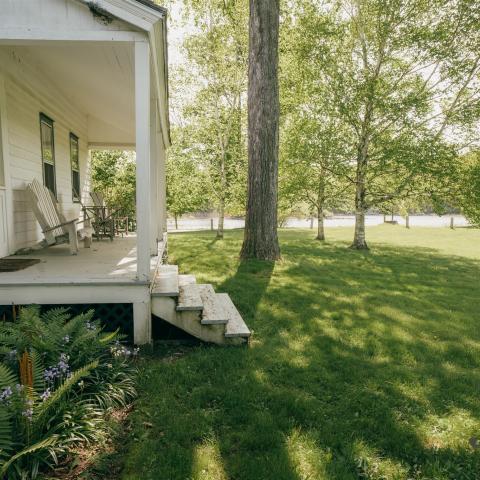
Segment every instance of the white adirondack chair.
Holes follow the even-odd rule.
[[[75,256],[78,252],[78,235],[83,240],[86,248],[90,247],[91,241],[91,230],[88,225],[80,229],[76,227],[80,223],[77,218],[68,221],[60,211],[56,199],[50,190],[35,179],[26,188],[27,195],[29,198],[32,209],[45,237],[45,241],[48,246],[56,245],[68,242],[70,247],[70,253]]]

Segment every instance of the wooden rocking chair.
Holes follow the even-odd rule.
[[[86,248],[90,247],[92,232],[88,225],[89,221],[79,222],[77,218],[68,221],[60,211],[56,199],[50,190],[35,179],[27,186],[26,191],[29,198],[32,209],[45,237],[45,242],[47,246],[57,245],[68,242],[70,247],[70,253],[75,256],[78,252],[78,235],[83,240]],[[85,228],[79,229],[76,226],[81,223],[85,223]]]

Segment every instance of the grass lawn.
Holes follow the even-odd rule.
[[[459,480],[480,478],[480,451],[468,443],[480,434],[480,231],[379,226],[367,229],[371,252],[363,253],[347,249],[353,232],[346,228],[329,229],[325,245],[314,240],[312,230],[287,230],[280,232],[283,260],[274,264],[258,262],[238,263],[243,231],[227,232],[225,240],[215,241],[213,232],[170,235],[170,260],[179,264],[181,272],[196,273],[198,281],[212,283],[218,291],[228,292],[254,333],[250,348],[187,347],[158,346],[141,363],[140,398],[131,417],[132,427],[124,447],[122,480],[252,480],[403,479]]]

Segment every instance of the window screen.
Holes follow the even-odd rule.
[[[80,200],[80,176],[79,153],[79,140],[77,136],[70,132],[70,152],[72,175],[72,196],[73,200],[79,202]]]
[[[54,129],[53,120],[52,120],[43,114],[40,114],[41,145],[43,172],[44,185],[51,190],[56,197],[55,163],[54,134]]]

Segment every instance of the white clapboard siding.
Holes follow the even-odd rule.
[[[89,164],[87,133],[87,116],[80,108],[62,96],[52,80],[35,65],[35,60],[27,49],[0,46],[0,65],[5,77],[6,105],[8,124],[8,146],[11,183],[13,194],[14,250],[31,246],[42,240],[43,236],[25,195],[26,185],[36,178],[41,182],[43,177],[42,171],[39,114],[43,112],[54,120],[56,175],[57,197],[64,215],[68,218],[79,217],[80,205],[73,202],[72,195],[69,134],[72,132],[79,137],[80,168],[82,197],[84,202],[88,200],[89,184]]]
[[[6,29],[18,28],[20,26],[42,25],[47,29],[57,29],[60,27],[65,30],[114,31],[129,29],[135,31],[134,27],[130,27],[121,21],[114,20],[110,23],[103,22],[99,19],[94,17],[86,5],[68,0],[2,0],[2,27]]]

